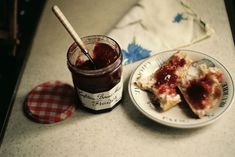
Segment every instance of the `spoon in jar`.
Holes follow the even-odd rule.
[[[95,70],[96,68],[96,66],[88,51],[85,46],[85,45],[74,29],[67,19],[59,8],[58,6],[54,5],[52,8],[52,10],[56,16],[65,28],[70,35],[81,50],[84,54],[89,60],[92,64]]]

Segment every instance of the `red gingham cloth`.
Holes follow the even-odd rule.
[[[25,105],[25,110],[26,114],[34,120],[35,120],[41,123],[53,123],[61,121],[72,115],[72,114],[75,110],[74,99],[74,92],[73,87],[68,84],[63,83],[59,81],[56,81],[52,82],[48,82],[41,84],[37,86],[28,94]]]

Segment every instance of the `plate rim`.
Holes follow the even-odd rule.
[[[128,92],[132,102],[137,109],[143,114],[147,117],[154,121],[166,126],[177,128],[187,129],[194,128],[202,127],[210,124],[214,122],[220,118],[232,105],[234,101],[234,84],[232,75],[231,75],[226,67],[220,62],[215,58],[209,55],[202,52],[197,51],[193,50],[185,49],[174,49],[170,50],[162,51],[147,58],[140,63],[131,74],[130,77],[128,84]],[[227,104],[225,108],[219,114],[212,118],[208,118],[208,120],[207,121],[203,121],[199,123],[189,124],[183,124],[171,123],[160,119],[155,117],[147,112],[142,108],[138,104],[134,98],[131,88],[133,81],[134,74],[138,71],[137,70],[147,62],[158,56],[164,53],[172,53],[177,51],[181,51],[192,52],[195,54],[198,54],[210,58],[216,62],[217,65],[218,63],[220,67],[221,66],[226,73],[230,81],[228,81],[232,84],[230,84],[232,93],[230,94],[231,96],[230,102],[225,103]]]

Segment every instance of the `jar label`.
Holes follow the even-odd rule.
[[[88,108],[95,110],[101,110],[111,108],[122,98],[123,85],[122,78],[121,81],[111,89],[108,91],[97,93],[90,93],[82,90],[78,88],[77,89],[78,96],[83,105]]]

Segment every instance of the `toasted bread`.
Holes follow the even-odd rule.
[[[201,118],[206,115],[207,112],[219,102],[223,93],[222,86],[221,87],[222,79],[222,71],[219,69],[215,67],[209,67],[205,64],[202,64],[194,68],[194,74],[190,74],[188,73],[187,75],[178,86],[182,94],[192,111],[200,118]]]
[[[175,53],[168,59],[168,60],[164,62],[162,66],[153,73],[152,75],[148,76],[140,76],[136,81],[136,85],[143,90],[151,91],[154,95],[155,99],[159,101],[161,109],[164,111],[168,110],[179,103],[181,100],[180,96],[176,91],[178,84],[182,82],[181,81],[186,75],[187,70],[192,62],[193,61],[189,58],[187,56],[184,52],[179,51]]]

